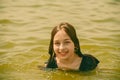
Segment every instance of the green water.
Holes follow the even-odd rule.
[[[0,0],[0,80],[120,80],[120,45],[120,0]],[[44,65],[44,62],[47,61],[48,57],[49,57],[48,52],[48,48],[50,37],[50,33],[53,27],[57,24],[64,21],[68,22],[75,26],[80,42],[82,52],[85,53],[91,54],[98,58],[100,61],[100,63],[97,69],[91,72],[84,72],[86,73],[78,72],[69,72],[56,70],[50,71],[52,70],[41,70],[36,66],[40,65]]]

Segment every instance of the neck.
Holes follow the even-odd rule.
[[[81,63],[81,59],[83,59],[77,55],[73,55],[75,56],[71,56],[69,59],[62,59],[62,60],[56,57],[58,67],[62,69],[66,69],[77,70],[79,69]]]
[[[58,62],[66,64],[70,64],[73,63],[77,56],[78,55],[74,55],[69,58],[67,59],[60,59],[56,57],[56,58],[58,61]]]

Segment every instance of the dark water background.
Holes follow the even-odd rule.
[[[0,0],[0,80],[120,80],[120,25],[120,0]],[[50,71],[52,70],[41,70],[36,66],[40,65],[44,65],[44,63],[48,58],[49,57],[48,52],[48,48],[50,37],[50,33],[53,27],[63,21],[68,22],[75,26],[80,42],[82,52],[91,54],[98,58],[100,62],[98,69],[91,72],[80,73],[76,72],[69,72],[56,70]]]

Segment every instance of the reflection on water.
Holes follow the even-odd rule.
[[[120,0],[82,0],[84,1],[76,0],[50,0],[52,1],[46,0],[28,0],[30,1],[22,0],[1,0],[0,3],[0,80],[63,80],[82,80],[118,80],[120,79],[119,74],[120,76],[120,54],[119,56],[120,49],[120,45],[119,40],[120,42],[120,17],[119,19],[120,13]],[[74,25],[77,31],[80,42],[82,52],[91,54],[98,58],[100,61],[99,68],[91,72],[70,72],[55,70],[41,70],[36,66],[40,65],[44,65],[44,63],[48,58],[48,48],[50,36],[50,33],[53,27],[57,24],[62,21],[66,21]]]

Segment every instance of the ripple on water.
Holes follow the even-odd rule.
[[[15,47],[17,45],[13,42],[10,41],[6,42],[5,42],[0,45],[0,49],[9,49]]]
[[[6,19],[1,19],[0,22],[0,24],[9,24],[14,23],[12,20]]]

